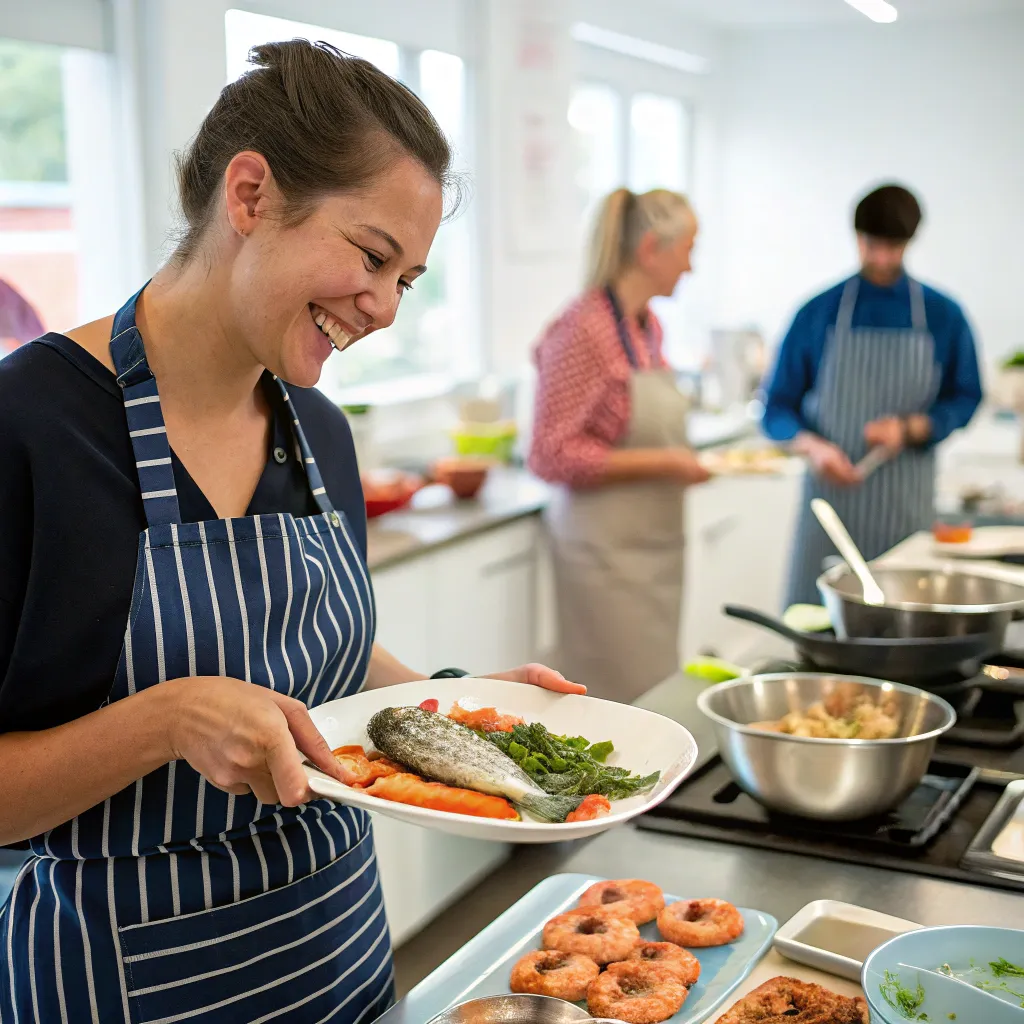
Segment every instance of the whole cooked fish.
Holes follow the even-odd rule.
[[[369,736],[376,748],[391,759],[407,766],[423,776],[449,785],[504,797],[543,822],[562,822],[581,802],[579,797],[550,795],[537,786],[515,762],[495,746],[472,731],[441,714],[416,707],[385,708],[373,716],[367,726]]]

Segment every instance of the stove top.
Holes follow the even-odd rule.
[[[717,753],[663,803],[636,821],[642,829],[729,842],[766,849],[819,856],[842,862],[864,864],[993,887],[1024,891],[1024,864],[1020,877],[998,876],[961,863],[973,840],[992,815],[1014,773],[1002,773],[943,758],[934,759],[920,786],[896,810],[885,816],[849,823],[827,823],[772,813],[740,789]]]

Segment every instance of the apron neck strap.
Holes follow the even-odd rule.
[[[169,445],[155,377],[149,367],[141,334],[136,325],[136,305],[141,292],[141,288],[115,315],[111,333],[110,350],[119,386],[122,390],[125,410],[148,527],[180,523],[181,519]]]
[[[148,527],[181,523],[181,517],[170,449],[156,381],[147,361],[143,339],[136,325],[136,305],[141,289],[115,315],[111,333],[110,348],[118,383],[122,390],[126,415]],[[334,510],[311,450],[294,409],[286,384],[275,376],[274,380],[283,397],[312,494],[320,511],[327,514]]]
[[[618,299],[611,286],[605,286],[604,291],[614,317],[621,345],[626,355],[631,367],[635,370],[639,369],[639,364],[630,334],[627,322]],[[644,330],[649,352],[653,358],[654,350],[651,330],[648,323]]]
[[[847,281],[844,287],[836,320],[836,331],[848,331],[852,329],[853,313],[859,291],[860,277],[855,275]],[[911,311],[912,328],[916,331],[925,333],[928,329],[923,287],[921,283],[907,275],[907,280]]]

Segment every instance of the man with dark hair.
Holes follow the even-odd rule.
[[[810,511],[810,499],[822,496],[834,506],[866,558],[873,559],[918,530],[930,528],[934,511],[935,445],[969,422],[982,398],[974,339],[963,312],[951,298],[910,278],[903,269],[904,254],[922,219],[921,207],[911,191],[896,185],[885,185],[862,198],[853,216],[860,258],[860,272],[812,299],[799,311],[783,341],[767,394],[763,430],[773,441],[790,443],[793,451],[807,458],[808,471],[791,564],[788,603],[819,603],[815,582],[826,558],[837,553]],[[873,471],[857,464],[874,448],[882,462]]]

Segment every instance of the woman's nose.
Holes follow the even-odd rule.
[[[395,319],[400,297],[397,290],[383,285],[370,291],[363,292],[357,299],[355,303],[360,312],[371,319],[373,329],[378,330],[391,326]]]

